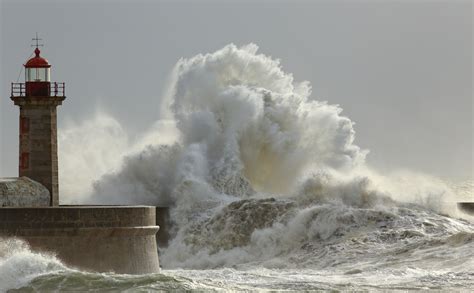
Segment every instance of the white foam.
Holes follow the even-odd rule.
[[[10,289],[18,288],[27,284],[32,280],[37,277],[45,274],[49,274],[58,271],[66,270],[66,267],[52,255],[43,254],[32,252],[25,242],[14,238],[0,238],[0,292],[5,292]]]

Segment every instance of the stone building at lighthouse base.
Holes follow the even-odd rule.
[[[0,209],[0,233],[4,237],[15,237],[26,241],[33,251],[54,254],[66,265],[83,270],[101,272],[111,272],[129,274],[139,274],[154,273],[159,271],[159,262],[157,252],[156,234],[160,228],[155,225],[155,208],[146,206],[62,206],[58,207],[9,207]]]
[[[156,215],[156,208],[149,206],[49,206],[50,198],[48,190],[40,184],[26,177],[0,179],[0,203],[4,203],[0,210],[0,237],[14,237],[26,241],[33,251],[43,253],[54,254],[66,265],[83,270],[101,272],[111,272],[129,274],[139,274],[154,273],[159,271],[158,247],[156,235],[160,228],[156,224],[156,218],[163,220],[167,210],[160,209],[160,214]]]

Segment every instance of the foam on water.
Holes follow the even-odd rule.
[[[56,272],[66,270],[66,267],[52,255],[48,255],[32,252],[26,243],[20,240],[12,238],[2,238],[0,241],[0,292],[7,291],[5,290],[23,286],[39,276]]]

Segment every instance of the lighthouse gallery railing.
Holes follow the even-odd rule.
[[[57,96],[62,97],[60,96],[65,96],[65,83],[63,82],[50,82],[50,85],[49,96],[53,96],[51,97]],[[26,95],[26,84],[24,83],[11,83],[11,96],[14,97],[25,97]]]

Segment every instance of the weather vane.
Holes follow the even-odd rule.
[[[38,39],[38,34],[36,31],[36,37],[32,39],[32,41],[36,41],[36,44],[31,45],[32,47],[35,46],[36,48],[44,46],[43,44],[39,44],[39,41],[43,39],[39,38]]]

